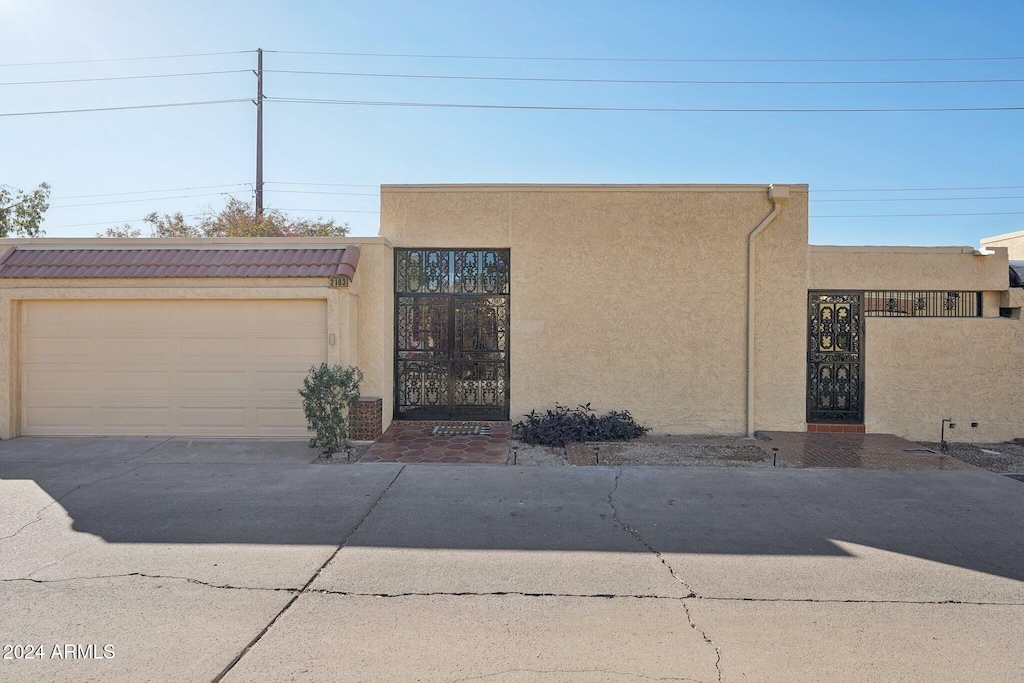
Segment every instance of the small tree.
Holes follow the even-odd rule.
[[[358,402],[360,395],[359,388],[364,376],[356,366],[329,365],[324,363],[311,368],[299,393],[303,400],[303,408],[309,429],[314,435],[310,442],[310,448],[317,448],[327,457],[344,449],[352,426],[349,416],[351,407]]]
[[[101,238],[137,238],[141,237],[141,230],[126,223],[121,226],[109,227],[102,233],[97,233],[96,237]]]
[[[43,220],[43,215],[49,207],[50,184],[43,182],[34,190],[27,193],[15,188],[5,185],[0,185],[0,237],[16,236],[21,237],[34,237],[41,236],[45,233],[40,227]]]
[[[218,213],[211,208],[207,209],[198,222],[191,223],[182,212],[167,214],[150,213],[142,220],[150,227],[149,237],[160,238],[268,237],[345,237],[350,231],[347,223],[337,223],[332,219],[308,219],[304,218],[292,219],[280,210],[268,208],[259,216],[251,203],[232,197]],[[141,230],[126,225],[119,228],[108,228],[106,232],[97,234],[98,237],[141,237]]]

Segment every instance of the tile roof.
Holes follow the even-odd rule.
[[[14,247],[0,259],[0,278],[261,278],[354,276],[359,256],[359,247],[351,245],[344,248],[101,248],[62,249]]]

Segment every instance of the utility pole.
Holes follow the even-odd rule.
[[[263,89],[263,49],[258,47],[257,52],[257,98],[255,102],[257,109],[256,136],[256,170],[255,193],[255,212],[257,219],[261,219],[263,215],[263,102],[264,98]]]

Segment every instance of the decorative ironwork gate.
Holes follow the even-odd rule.
[[[509,415],[509,326],[510,254],[507,250],[428,249],[396,249],[395,418],[506,420]]]
[[[807,422],[863,423],[864,388],[862,370],[863,348],[862,292],[809,292]]]

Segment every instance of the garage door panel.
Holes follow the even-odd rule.
[[[40,393],[83,392],[91,392],[94,383],[93,372],[88,370],[41,369],[26,377],[24,383],[25,389],[35,394]]]
[[[297,392],[302,386],[303,380],[308,372],[309,368],[305,368],[282,371],[256,371],[255,376],[255,389],[261,395],[278,394],[282,392]]]
[[[246,413],[248,409],[244,407],[224,407],[210,404],[200,405],[192,407],[182,407],[178,410],[180,423],[185,429],[198,428],[211,428],[244,429],[247,425]]]
[[[21,372],[22,433],[28,435],[86,435],[305,436],[306,430],[298,391],[309,368],[326,360],[326,301],[74,301],[70,302],[25,302],[22,307]]]
[[[318,337],[282,337],[273,338],[260,338],[256,340],[256,359],[270,361],[278,359],[293,362],[297,358],[316,358],[316,351],[323,345],[323,339]]]
[[[121,434],[147,434],[161,429],[171,421],[173,410],[170,406],[144,406],[128,404],[117,404],[113,405],[97,406],[95,413],[96,429],[101,433],[111,432]]]
[[[106,364],[117,363],[164,363],[172,351],[172,341],[165,338],[155,337],[135,337],[121,336],[109,337],[105,335],[84,341],[78,355],[87,354],[90,359],[96,359]]]
[[[305,423],[304,415],[301,409],[261,408],[256,408],[257,422],[260,426],[259,431],[260,435],[272,435],[286,430],[290,435],[299,436],[307,436],[309,432],[303,427],[295,431],[293,426],[297,423]]]
[[[244,325],[247,318],[252,316],[252,311],[258,308],[258,304],[247,308],[239,307],[235,301],[198,301],[187,303],[190,319],[203,323],[208,323],[218,326],[237,326]],[[286,305],[291,302],[284,302]]]
[[[171,386],[171,372],[167,370],[155,370],[149,365],[135,368],[120,368],[98,367],[95,372],[96,382],[101,390],[118,394],[140,394],[150,396],[166,393]]]
[[[82,355],[77,349],[69,348],[67,339],[57,336],[49,337],[41,336],[37,334],[20,347],[22,362],[38,362],[45,361],[49,363],[57,363],[73,354]]]
[[[48,327],[58,329],[69,323],[75,323],[92,324],[96,319],[95,308],[81,306],[75,301],[53,301],[44,306],[26,306],[23,310],[23,320],[26,325],[30,325],[37,329],[44,329]]]
[[[203,337],[181,338],[180,343],[180,354],[182,358],[215,361],[246,356],[246,338],[242,336],[226,336],[222,337]]]
[[[296,324],[308,327],[315,327],[307,313],[301,307],[289,305],[292,302],[284,301],[263,300],[257,303],[255,307],[256,321],[259,325],[278,324]]]
[[[211,392],[247,392],[252,390],[251,373],[244,370],[231,371],[221,370],[215,370],[207,371],[198,370],[194,371],[181,371],[178,376],[180,389],[184,392],[203,392],[207,395]]]
[[[69,434],[88,435],[94,434],[93,413],[93,407],[86,405],[77,407],[64,405],[59,407],[27,406],[23,409],[22,418],[22,430],[26,435],[49,436],[57,436]]]

